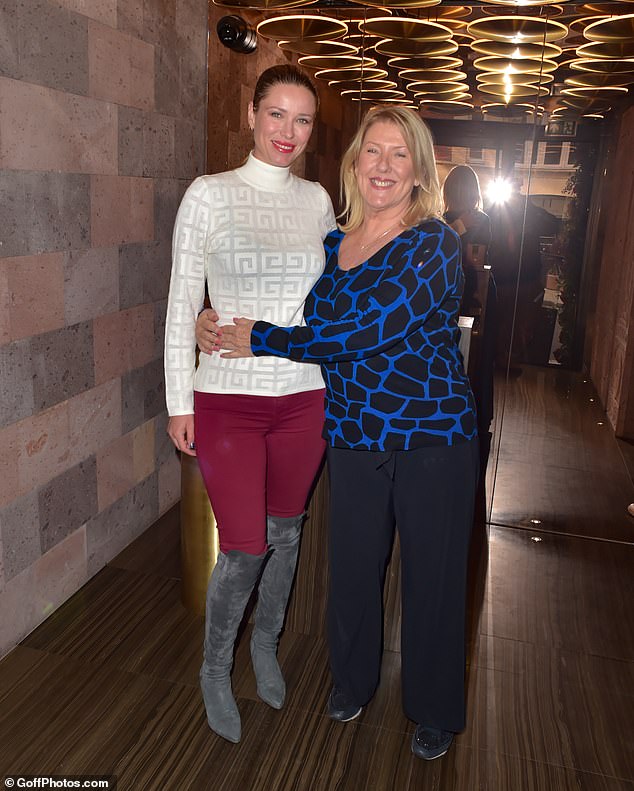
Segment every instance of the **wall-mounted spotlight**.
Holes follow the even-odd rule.
[[[217,34],[220,41],[223,45],[234,51],[248,54],[254,51],[257,46],[257,35],[256,30],[250,27],[245,20],[236,15],[229,15],[221,18],[217,24]]]

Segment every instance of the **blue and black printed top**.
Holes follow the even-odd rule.
[[[334,447],[378,451],[403,450],[432,445],[453,445],[476,437],[475,407],[459,349],[458,313],[463,285],[459,237],[443,221],[432,219],[404,231],[363,263],[345,272],[338,267],[338,251],[344,233],[336,229],[325,238],[326,268],[305,302],[306,327],[280,327],[261,321],[255,323],[251,336],[252,351],[256,356],[273,355],[308,362],[320,362],[326,383],[326,418],[324,436]]]

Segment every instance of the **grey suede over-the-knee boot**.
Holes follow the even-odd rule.
[[[256,556],[231,549],[227,554],[219,553],[217,562],[212,572],[207,591],[204,651],[204,659],[200,672],[200,682],[209,726],[217,734],[234,743],[240,742],[241,724],[238,709],[232,693],[230,676],[233,660],[233,652],[236,635],[248,601],[258,576],[265,554]]]
[[[258,600],[255,616],[255,624],[250,645],[251,653],[257,684],[257,693],[262,700],[275,709],[280,709],[284,703],[286,687],[276,656],[279,636],[283,625],[288,601],[296,569],[301,529],[304,513],[289,518],[272,516],[267,516],[267,542],[271,553],[266,562],[258,589]]]

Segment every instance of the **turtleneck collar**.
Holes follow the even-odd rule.
[[[286,190],[290,186],[292,179],[290,168],[271,165],[256,158],[252,152],[251,152],[246,163],[242,166],[236,169],[237,174],[250,185],[260,190],[274,192],[281,192]]]

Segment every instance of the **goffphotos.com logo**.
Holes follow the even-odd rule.
[[[36,776],[14,775],[4,777],[4,787],[8,789],[102,789],[102,791],[116,791],[116,778],[103,776]]]

